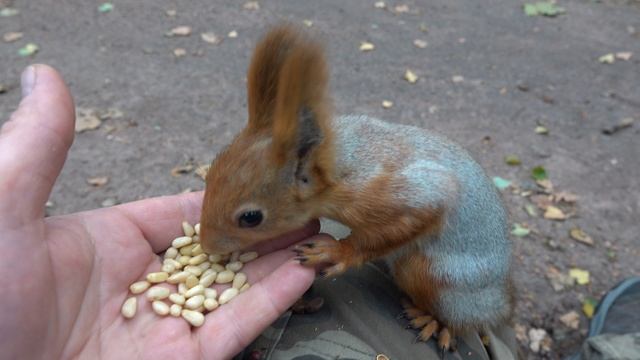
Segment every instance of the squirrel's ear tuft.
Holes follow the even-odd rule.
[[[279,163],[295,158],[300,159],[307,156],[330,136],[330,107],[327,92],[328,75],[322,47],[312,39],[304,39],[291,48],[282,67],[279,75],[274,115],[273,136],[274,152]]]
[[[285,24],[276,27],[271,30],[261,39],[257,45],[249,67],[247,80],[248,102],[249,127],[258,130],[272,126],[276,99],[278,88],[278,82],[282,68],[289,52],[295,45],[301,41],[299,34],[290,26]]]

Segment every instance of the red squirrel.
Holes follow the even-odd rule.
[[[201,222],[201,239],[204,250],[210,253],[226,253],[244,248],[300,227],[317,218],[329,218],[350,227],[352,233],[341,241],[317,240],[296,246],[297,259],[304,265],[330,264],[320,275],[331,277],[371,260],[381,258],[388,264],[397,285],[413,302],[405,311],[413,327],[420,329],[419,339],[425,341],[437,335],[440,348],[448,349],[454,337],[468,331],[478,331],[508,320],[512,314],[513,300],[510,272],[511,247],[506,228],[506,214],[498,194],[482,169],[464,149],[443,137],[416,127],[389,123],[363,115],[332,116],[331,102],[327,93],[328,71],[321,45],[292,26],[282,25],[271,29],[257,45],[248,72],[248,124],[213,162],[207,177]]]

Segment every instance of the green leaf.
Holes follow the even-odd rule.
[[[524,11],[527,16],[535,16],[540,15],[544,16],[553,17],[562,14],[566,12],[564,8],[560,7],[553,3],[548,1],[541,1],[543,2],[530,3],[524,5]]]
[[[596,307],[598,303],[599,302],[595,299],[590,297],[586,297],[583,301],[582,305],[582,309],[587,318],[591,319],[593,316]]]
[[[514,226],[513,231],[512,229],[511,234],[518,237],[522,237],[526,236],[530,234],[530,230],[524,227],[523,227],[519,224],[515,223]]]
[[[25,45],[25,46],[18,50],[18,54],[23,57],[31,56],[32,55],[36,53],[39,49],[38,45],[37,45],[33,43],[29,43]]]
[[[509,155],[505,157],[505,163],[508,165],[512,166],[516,166],[521,165],[521,161],[517,155]]]
[[[110,12],[112,11],[114,7],[112,3],[108,2],[104,2],[106,3],[102,3],[98,8],[98,11],[101,13],[105,13]]]
[[[536,166],[538,167],[533,168],[531,172],[531,174],[534,180],[539,181],[548,179],[547,173],[544,167],[540,166]]]
[[[531,204],[527,204],[526,206],[525,204],[525,209],[528,215],[532,217],[538,217],[538,213],[536,208],[535,206]]]
[[[0,10],[0,16],[3,17],[10,17],[19,14],[19,10],[18,9],[10,8],[4,8]]]
[[[524,11],[527,16],[535,16],[539,14],[537,8],[535,4],[525,4],[524,7]]]
[[[511,185],[511,181],[505,179],[500,177],[494,177],[493,180],[494,184],[499,190],[503,190],[510,186]]]

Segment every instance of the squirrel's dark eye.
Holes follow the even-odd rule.
[[[241,214],[239,218],[239,226],[243,228],[249,228],[257,226],[261,223],[263,219],[263,215],[261,211],[257,210],[251,210],[253,211],[248,211]]]

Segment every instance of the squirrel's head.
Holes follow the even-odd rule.
[[[237,250],[301,227],[317,215],[317,203],[333,182],[333,152],[329,105],[326,94],[327,74],[322,48],[289,26],[280,26],[270,31],[258,44],[249,69],[248,80],[248,98],[249,118],[247,126],[213,162],[207,176],[201,223],[200,237],[204,250],[209,253],[225,253]]]

